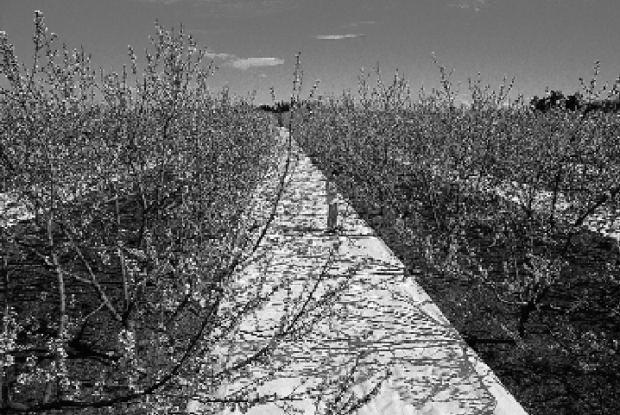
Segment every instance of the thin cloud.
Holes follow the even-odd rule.
[[[320,40],[339,40],[355,38],[361,37],[365,36],[362,34],[345,34],[341,35],[317,35],[313,37]]]
[[[349,24],[348,27],[357,27],[363,25],[369,25],[377,23],[374,21],[360,21],[358,22],[354,22]]]
[[[241,58],[235,59],[229,62],[229,65],[237,69],[243,70],[247,70],[254,67],[267,67],[276,66],[284,64],[284,60],[278,58],[268,57],[262,57],[260,58]]]
[[[212,51],[206,51],[205,53],[205,57],[209,59],[220,59],[225,60],[230,59],[234,59],[235,57],[234,55],[226,53],[220,53]]]
[[[463,9],[474,10],[472,11],[478,12],[484,7],[488,5],[491,0],[458,0],[450,4],[451,7],[457,7]]]
[[[247,70],[254,67],[269,67],[283,64],[285,61],[281,59],[272,57],[260,57],[240,58],[233,54],[211,51],[213,50],[206,50],[205,57],[209,59],[219,59],[225,61],[224,65],[230,67],[242,70]]]

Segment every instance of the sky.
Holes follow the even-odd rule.
[[[155,19],[166,29],[183,27],[208,53],[205,68],[212,60],[218,69],[209,82],[214,93],[227,86],[234,95],[246,97],[256,90],[256,104],[271,104],[270,87],[274,87],[277,100],[289,100],[292,92],[295,55],[300,51],[303,74],[302,98],[307,96],[313,83],[319,79],[318,95],[338,96],[348,89],[356,93],[361,68],[370,73],[379,64],[385,81],[391,81],[396,71],[408,81],[413,92],[440,87],[440,74],[433,60],[433,52],[440,64],[453,71],[452,82],[460,85],[459,101],[469,103],[468,78],[476,79],[481,74],[482,82],[497,90],[504,76],[516,79],[511,99],[522,93],[528,100],[534,95],[543,96],[547,87],[569,93],[579,91],[579,77],[591,80],[595,61],[601,61],[599,85],[616,80],[620,74],[620,44],[618,34],[620,7],[618,0],[0,0],[0,31],[5,31],[21,62],[31,62],[34,10],[41,10],[49,31],[58,34],[57,47],[80,48],[92,54],[94,67],[108,72],[121,71],[123,64],[129,65],[127,46],[132,45],[138,54],[138,65],[143,68],[145,47],[153,51],[148,37],[155,35]]]

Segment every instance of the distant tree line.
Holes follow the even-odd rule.
[[[288,102],[281,101],[272,106],[268,105],[260,105],[259,108],[260,109],[264,111],[271,112],[277,114],[281,114],[290,111],[291,107],[290,103]]]
[[[531,99],[530,104],[531,109],[538,112],[546,113],[553,110],[566,111],[581,111],[583,116],[593,112],[603,112],[608,113],[613,112],[620,113],[620,96],[590,101],[584,99],[581,93],[578,92],[574,94],[566,96],[560,91],[551,90],[547,96],[540,98],[536,95]]]

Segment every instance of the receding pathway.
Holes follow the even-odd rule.
[[[235,381],[212,393],[229,398],[248,384],[266,381],[257,392],[284,396],[292,392],[303,392],[348,373],[357,358],[359,371],[352,379],[352,390],[359,396],[369,391],[382,379],[386,378],[377,396],[355,413],[360,415],[485,414],[524,415],[525,411],[504,388],[492,372],[465,343],[413,277],[405,277],[403,265],[342,198],[336,194],[341,231],[336,234],[326,233],[328,205],[325,178],[295,144],[293,168],[274,221],[249,266],[235,277],[240,296],[260,286],[259,281],[263,277],[267,285],[281,284],[284,288],[274,294],[267,306],[243,324],[236,338],[228,349],[222,349],[223,365],[228,367],[236,358],[247,356],[265,343],[278,325],[281,317],[294,303],[291,299],[301,295],[305,300],[318,278],[322,278],[322,287],[313,298],[340,284],[344,291],[333,305],[323,308],[312,301],[308,305],[319,307],[309,315],[323,318],[316,323],[310,332],[293,341],[281,344],[276,355],[277,360],[286,363],[274,376],[257,367],[245,375],[253,378]],[[292,413],[291,408],[298,408],[305,414],[317,413],[316,401],[309,397],[287,405],[270,403],[252,408],[247,413],[251,415],[265,414],[274,415]],[[269,198],[278,186],[274,175],[256,192],[254,214],[264,217],[268,216]],[[202,404],[190,400],[187,411],[198,413]],[[225,409],[221,414],[241,413]],[[346,405],[333,414],[345,413]],[[282,128],[281,137],[286,140],[286,131]],[[322,396],[328,400],[334,397],[327,393]]]

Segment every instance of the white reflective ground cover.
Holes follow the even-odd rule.
[[[354,376],[353,390],[357,397],[368,391],[391,370],[375,399],[357,411],[357,415],[409,415],[485,414],[522,415],[526,413],[491,371],[466,344],[413,277],[405,277],[402,263],[338,194],[339,223],[344,229],[337,235],[325,234],[327,209],[325,178],[296,146],[298,159],[289,181],[275,221],[255,255],[258,259],[236,276],[238,284],[252,287],[260,276],[266,276],[270,283],[287,282],[290,288],[276,293],[265,308],[243,324],[239,335],[221,355],[230,359],[226,365],[238,358],[249,355],[266,342],[292,298],[302,293],[332,258],[331,266],[327,267],[327,286],[346,279],[349,283],[345,292],[334,305],[332,314],[318,323],[308,335],[281,345],[275,355],[290,360],[290,365],[281,369],[275,378],[258,388],[259,392],[284,396],[293,391],[302,392],[349,371],[356,356],[360,355],[358,374]],[[266,371],[255,369],[249,378],[222,387],[211,396],[230,397],[246,385],[266,377]],[[290,413],[280,404],[271,403],[251,408],[247,413],[251,415],[274,415]],[[311,398],[289,403],[304,414],[319,413]],[[271,191],[263,187],[256,192],[258,212],[268,207],[260,199]],[[186,406],[189,413],[200,413],[204,407],[195,399]],[[225,408],[217,413],[230,415],[243,413]],[[274,178],[264,186],[276,186]]]

